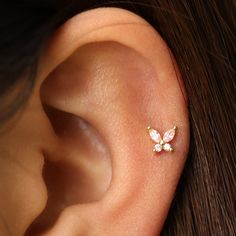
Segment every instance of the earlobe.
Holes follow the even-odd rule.
[[[174,194],[188,151],[189,134],[187,106],[182,92],[183,90],[179,82],[181,78],[165,43],[155,30],[145,21],[138,16],[125,10],[113,8],[101,8],[82,13],[70,20],[54,35],[41,59],[38,83],[38,91],[40,91],[42,103],[50,109],[58,112],[51,116],[46,112],[55,131],[60,144],[56,153],[67,154],[50,158],[67,163],[69,158],[74,158],[74,164],[79,166],[77,174],[82,173],[85,169],[83,163],[90,163],[87,173],[92,173],[99,166],[105,175],[95,188],[106,182],[102,196],[88,205],[77,201],[61,210],[61,216],[47,235],[57,235],[62,232],[66,235],[123,235],[153,235],[160,232]],[[88,139],[84,139],[84,148],[76,141],[86,134],[87,130],[73,124],[72,128],[63,124],[72,122],[72,117],[86,122],[93,130]],[[156,129],[162,134],[175,125],[179,126],[174,140],[173,130],[160,137],[147,132],[146,128],[150,126]],[[166,152],[153,153],[153,140],[163,148]],[[85,158],[91,154],[99,159],[99,164],[92,163]],[[96,149],[102,146],[105,151],[105,161]],[[57,122],[66,113],[69,117],[69,121],[64,119],[58,127]],[[173,152],[168,152],[167,147],[171,141],[175,148]],[[73,183],[76,187],[80,188],[80,184]],[[94,146],[87,145],[94,141]],[[85,225],[79,222],[87,222]]]

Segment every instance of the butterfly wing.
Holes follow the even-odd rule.
[[[163,141],[166,143],[167,143],[173,140],[175,136],[176,131],[176,127],[175,127],[171,129],[167,131],[166,131],[163,137]]]
[[[148,127],[148,130],[150,137],[152,140],[153,141],[156,143],[160,143],[162,139],[161,140],[161,136],[160,133],[156,130],[150,127]]]

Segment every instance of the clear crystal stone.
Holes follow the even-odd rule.
[[[171,129],[166,132],[165,133],[163,137],[163,141],[167,143],[168,142],[172,141],[175,135],[175,128],[174,128],[172,129]]]
[[[172,151],[173,150],[171,145],[168,143],[167,143],[163,145],[163,149],[166,151]]]
[[[155,130],[151,128],[149,130],[149,134],[151,138],[154,142],[159,143],[161,140],[161,136],[158,131]]]
[[[159,152],[163,151],[162,150],[162,145],[160,144],[156,144],[154,147],[154,151]]]

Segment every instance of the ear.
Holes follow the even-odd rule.
[[[138,16],[128,11],[114,8],[100,8],[79,14],[71,19],[58,30],[50,41],[41,58],[35,96],[40,98],[44,106],[45,112],[55,133],[57,144],[52,147],[45,144],[44,152],[46,157],[44,177],[49,191],[48,202],[45,210],[31,227],[31,232],[41,232],[42,228],[52,227],[44,235],[143,235],[155,235],[160,232],[168,212],[180,176],[188,153],[189,135],[189,126],[186,100],[184,96],[184,89],[178,69],[170,50],[157,32],[144,20]],[[175,125],[179,128],[171,144],[174,148],[173,152],[163,151],[158,153],[153,151],[153,143],[146,129],[149,125],[158,130],[162,135]]]

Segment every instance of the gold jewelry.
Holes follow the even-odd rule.
[[[162,139],[160,133],[156,130],[148,126],[147,129],[149,133],[149,135],[151,139],[155,143],[153,150],[155,152],[161,152],[162,150],[166,151],[171,152],[174,150],[170,143],[169,142],[173,140],[175,136],[177,128],[176,126],[169,130],[164,133],[163,137]]]

